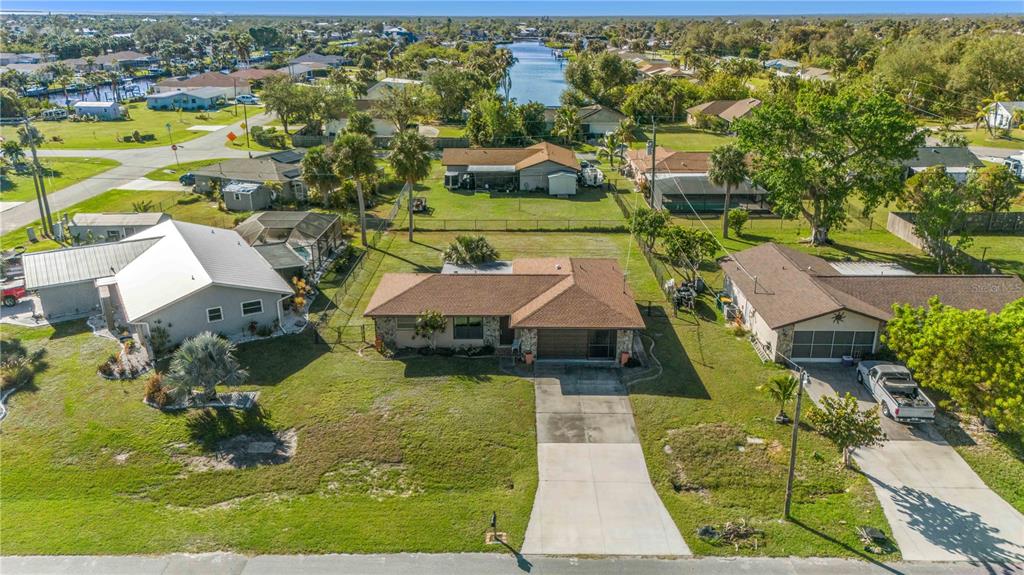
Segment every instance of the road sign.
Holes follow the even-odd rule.
[[[232,131],[230,131],[227,135],[228,140],[233,142],[238,136]]]
[[[172,151],[177,151],[178,147],[176,144],[173,144],[171,147]]]

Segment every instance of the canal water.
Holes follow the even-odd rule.
[[[566,88],[564,76],[564,66],[566,62],[555,57],[551,49],[540,43],[535,42],[516,42],[501,47],[511,50],[518,61],[511,69],[511,87],[510,96],[522,104],[528,101],[537,101],[549,106],[556,106],[560,104],[560,95]]]
[[[76,92],[68,91],[68,101],[72,104],[79,101],[113,101],[112,85],[100,85],[96,87]],[[119,99],[123,99],[146,95],[151,87],[155,82],[149,79],[139,78],[133,80],[132,84],[127,85],[118,82]],[[48,100],[55,105],[60,106],[65,105],[65,97],[63,91],[47,95]]]

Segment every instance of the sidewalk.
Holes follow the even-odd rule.
[[[854,560],[811,558],[724,558],[650,559],[616,558],[598,559],[500,554],[299,555],[293,556],[268,555],[249,557],[226,553],[178,554],[162,556],[90,556],[0,557],[0,571],[5,575],[161,575],[192,573],[208,575],[325,575],[330,574],[363,575],[393,574],[398,575],[544,575],[565,573],[595,575],[732,575],[743,573],[762,575],[899,575],[1006,575],[1024,572],[1024,564],[928,563],[876,564]]]

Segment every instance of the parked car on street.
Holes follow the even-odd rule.
[[[191,171],[180,176],[178,180],[181,185],[186,186],[195,186],[195,176]]]
[[[253,105],[257,105],[260,103],[258,98],[256,96],[249,94],[237,95],[236,102],[240,104]]]
[[[874,361],[861,361],[857,369],[857,381],[863,384],[879,404],[884,415],[898,422],[920,422],[933,420],[935,415],[935,405],[922,391],[907,367],[893,363]]]

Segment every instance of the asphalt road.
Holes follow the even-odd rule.
[[[0,571],[6,575],[158,575],[194,573],[209,575],[335,575],[523,575],[579,574],[596,575],[728,575],[745,574],[768,575],[958,575],[1007,575],[1024,573],[1024,564],[916,563],[883,564],[857,560],[809,558],[712,558],[655,559],[625,558],[588,559],[542,556],[519,556],[512,554],[443,554],[246,556],[226,553],[178,554],[162,556],[82,556],[0,557]]]
[[[127,184],[141,178],[154,169],[175,163],[175,153],[167,146],[145,148],[104,150],[39,150],[40,157],[95,157],[111,159],[120,162],[120,166],[74,184],[54,193],[47,195],[52,213],[56,216],[57,212],[107,191]],[[229,130],[240,131],[240,121],[221,129],[178,145],[178,161],[186,162],[210,158],[247,157],[247,151],[225,147],[226,135]],[[4,211],[0,215],[0,233],[5,234],[30,224],[40,218],[37,203],[33,200]],[[269,122],[273,117],[268,114],[259,114],[249,118],[250,125],[260,125]]]

